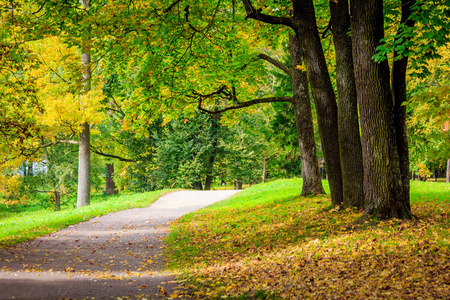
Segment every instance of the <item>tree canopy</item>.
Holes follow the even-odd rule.
[[[314,178],[309,191],[321,194],[319,168],[326,169],[331,189],[331,199],[334,206],[364,208],[368,215],[409,217],[409,174],[422,162],[429,168],[446,168],[444,163],[449,157],[448,44],[449,0],[431,3],[411,0],[371,1],[363,5],[350,0],[337,2],[302,0],[283,1],[217,0],[120,1],[112,0],[56,1],[20,0],[2,2],[0,41],[0,135],[0,149],[5,155],[1,163],[3,182],[21,180],[20,168],[25,162],[55,166],[63,163],[53,152],[79,150],[78,184],[79,206],[89,204],[91,167],[98,169],[100,164],[116,164],[114,176],[110,174],[120,188],[152,189],[164,186],[210,186],[212,179],[251,183],[274,176],[302,175],[305,183]],[[278,161],[295,157],[279,139],[283,134],[296,132],[303,162],[295,167],[282,166]],[[295,122],[279,121],[293,106]],[[407,213],[400,212],[394,203],[404,203]],[[401,182],[397,187],[389,187],[388,182]],[[315,135],[320,136],[320,145],[315,143]],[[360,29],[366,24],[370,24],[370,30]],[[42,173],[50,178],[57,173]],[[66,173],[60,172],[59,183]]]

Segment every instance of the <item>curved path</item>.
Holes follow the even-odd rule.
[[[232,196],[236,191],[180,191],[165,195],[147,208],[132,209],[92,219],[46,236],[12,247],[0,250],[0,299],[154,299],[176,293],[176,285],[173,275],[163,272],[165,264],[162,254],[163,241],[169,231],[169,223],[183,215]]]

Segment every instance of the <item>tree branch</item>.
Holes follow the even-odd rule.
[[[217,114],[225,112],[231,110],[240,109],[238,108],[248,107],[257,104],[263,103],[284,102],[292,102],[294,98],[290,97],[270,97],[272,98],[268,98],[256,99],[247,101],[228,107],[218,110],[213,111],[206,109],[202,107],[202,99],[200,98],[198,102],[198,109],[204,112],[211,114]]]
[[[325,38],[327,34],[331,29],[332,25],[331,24],[331,19],[326,27],[325,27],[323,32],[321,36],[323,37],[321,38]]]
[[[164,14],[165,12],[166,14],[170,12],[174,6],[175,6],[183,0],[177,0],[173,2],[169,7],[164,10]]]
[[[263,53],[261,53],[256,56],[259,58],[265,60],[283,71],[287,74],[292,77],[292,74],[291,69],[286,66],[282,63],[267,55]]]
[[[292,28],[295,27],[293,23],[292,18],[285,17],[281,17],[273,16],[261,13],[261,9],[256,10],[250,0],[242,0],[242,1],[244,5],[247,16],[246,18],[250,18],[256,20],[266,23],[273,24],[280,24],[288,26]]]
[[[136,160],[134,160],[110,154],[107,154],[95,149],[92,145],[91,147],[91,151],[96,154],[106,157],[117,159],[121,161],[128,162],[136,162]]]
[[[121,108],[118,104],[113,96],[110,96],[112,100],[112,102],[117,109],[115,109],[109,108],[112,109],[112,110],[117,112],[120,113],[124,118],[125,116],[125,114]]]
[[[46,144],[40,145],[39,148],[44,148],[52,146],[58,144],[71,144],[78,145],[79,143],[78,141],[70,140],[57,140]]]
[[[185,19],[190,28],[195,32],[199,32],[199,33],[202,31],[197,30],[191,23],[189,20],[190,10],[189,12],[190,5],[187,5],[184,10],[185,12]]]

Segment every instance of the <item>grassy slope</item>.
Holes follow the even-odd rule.
[[[334,211],[328,209],[330,201],[328,197],[299,198],[301,180],[295,179],[277,181],[249,188],[232,198],[182,218],[173,228],[173,232],[169,238],[169,260],[172,268],[181,268],[188,279],[188,287],[209,298],[219,297],[263,298],[267,297],[284,298],[334,298],[340,296],[347,299],[382,298],[414,299],[420,296],[427,298],[446,298],[450,292],[450,184],[426,182],[412,182],[412,210],[420,219],[412,221],[395,220],[356,227],[350,224],[361,216],[361,211]]]
[[[145,207],[156,201],[159,197],[168,192],[168,189],[159,191],[130,195],[123,195],[93,198],[90,205],[86,207],[78,209],[67,209],[57,212],[49,210],[41,210],[33,212],[26,212],[11,214],[4,214],[0,216],[0,247],[11,245],[38,237],[61,229],[73,224],[79,223],[100,215],[105,215],[110,213],[132,208]]]

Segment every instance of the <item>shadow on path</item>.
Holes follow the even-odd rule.
[[[92,219],[35,240],[0,250],[0,299],[109,299],[113,298],[134,299],[154,299],[160,296],[169,296],[176,292],[177,284],[174,280],[174,275],[164,272],[165,262],[162,254],[163,242],[168,233],[170,222],[185,214],[229,197],[238,191],[180,191],[163,196],[150,206],[146,208],[128,210]]]

